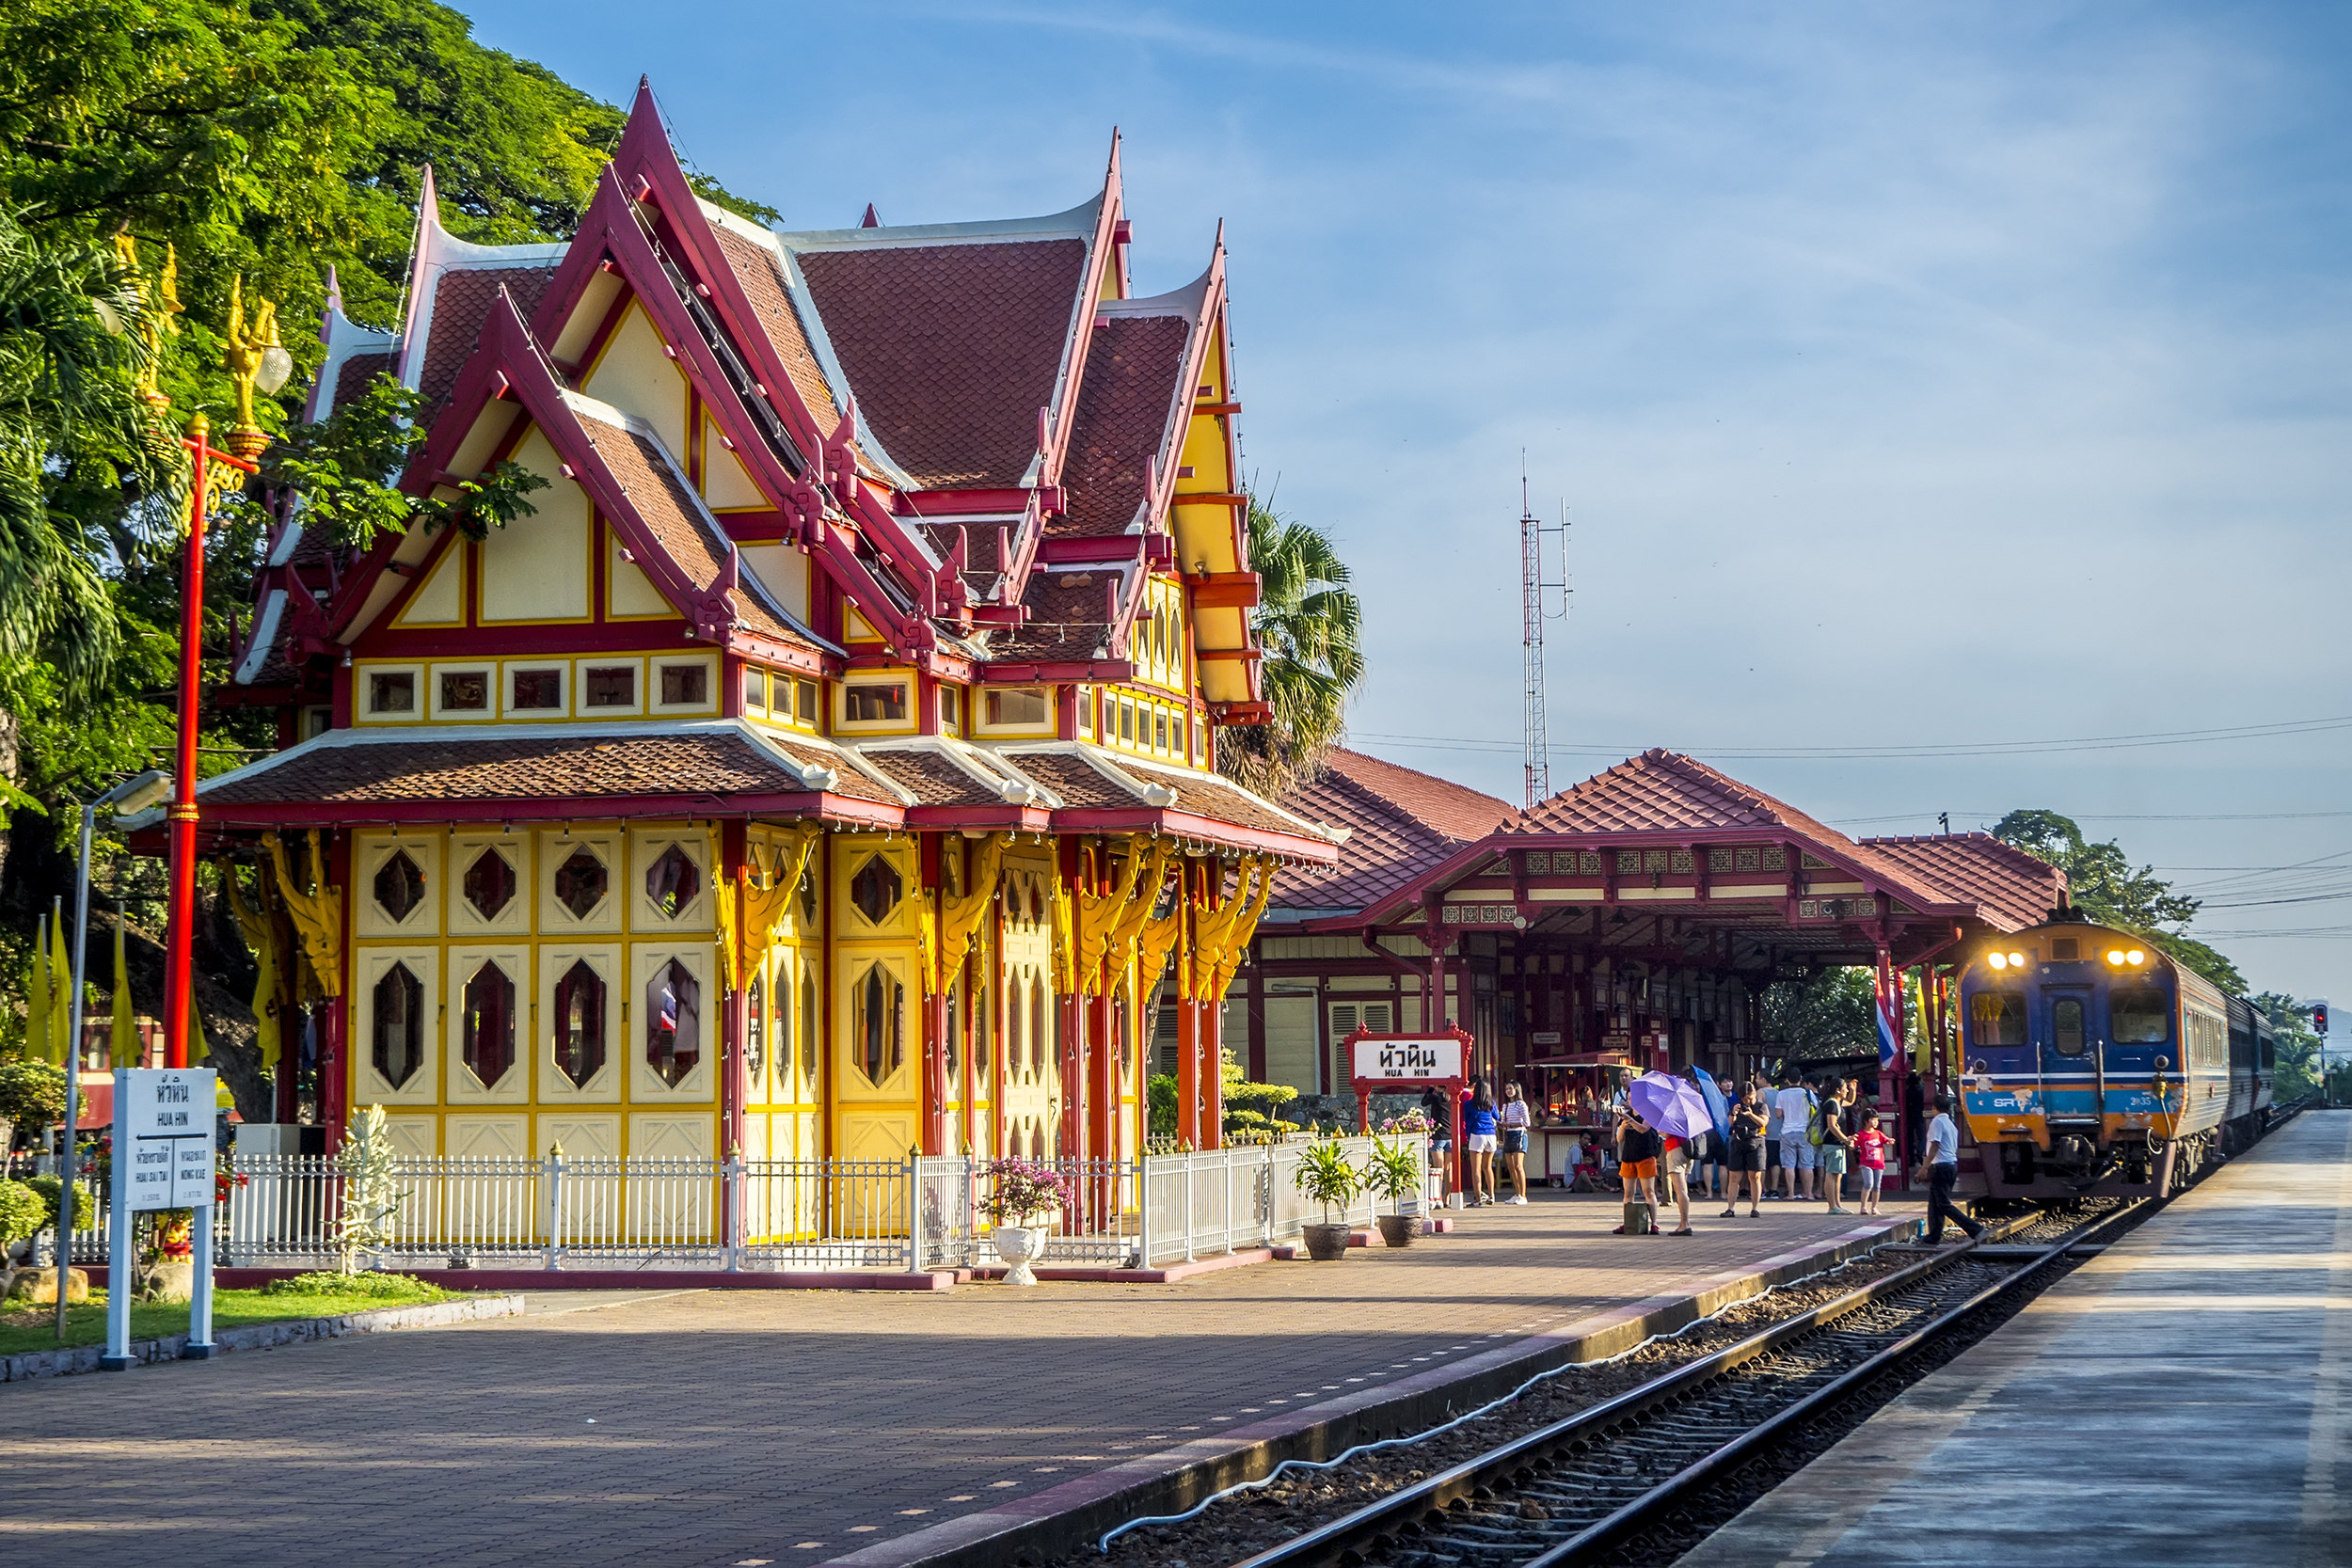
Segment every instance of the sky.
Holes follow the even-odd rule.
[[[1139,293],[1190,281],[1226,224],[1245,465],[1281,509],[1334,534],[1362,595],[1371,673],[1350,716],[1352,745],[1518,800],[1521,797],[1520,472],[1547,519],[1566,509],[1566,610],[1546,626],[1552,785],[1562,787],[1649,745],[1686,751],[1856,835],[1988,827],[2012,806],[2058,809],[2208,900],[2193,929],[2233,956],[2254,989],[2352,1000],[2352,659],[2344,624],[2352,502],[2352,11],[2312,5],[1576,5],[810,6],[730,0],[460,0],[482,38],[619,103],[647,73],[690,162],[801,227],[964,220],[1057,212],[1090,198],[1119,127]]]

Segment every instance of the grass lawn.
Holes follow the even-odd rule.
[[[341,1315],[359,1311],[452,1299],[453,1293],[417,1281],[403,1281],[406,1288],[389,1292],[386,1288],[396,1276],[362,1276],[359,1283],[375,1288],[344,1293],[332,1291],[270,1293],[256,1290],[215,1290],[213,1318],[215,1330],[269,1322]],[[0,1355],[104,1342],[106,1291],[93,1288],[88,1302],[69,1307],[65,1339],[55,1337],[55,1306],[0,1309]],[[134,1302],[130,1314],[130,1338],[134,1342],[188,1332],[188,1305]]]

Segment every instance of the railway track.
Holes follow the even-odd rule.
[[[1829,1443],[1899,1387],[1988,1330],[2036,1276],[2061,1275],[2071,1252],[2097,1245],[2140,1219],[2153,1205],[2134,1202],[2090,1217],[2030,1215],[1986,1243],[1943,1251],[1627,1391],[1402,1489],[1241,1562],[1235,1568],[1305,1568],[1327,1564],[1394,1564],[1401,1568],[1560,1568],[1626,1560],[1666,1562]]]

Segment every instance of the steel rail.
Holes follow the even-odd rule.
[[[1773,1353],[1825,1325],[1966,1260],[1979,1243],[1973,1241],[1921,1260],[1600,1402],[1409,1485],[1235,1564],[1233,1568],[1296,1568],[1339,1562],[1368,1543],[1398,1535],[1417,1521],[1517,1479],[1516,1473],[1563,1448],[1664,1406],[1747,1363]],[[1893,1345],[1647,1492],[1576,1536],[1518,1566],[1552,1568],[1606,1545],[1640,1528],[1660,1508],[1691,1490],[1699,1470],[1711,1476],[1770,1431],[1778,1432],[1801,1412],[1817,1411],[1834,1389],[1842,1398],[1864,1368],[1878,1375]],[[2111,1226],[2145,1213],[2151,1205],[2144,1202],[2098,1217],[2042,1249],[2037,1257],[1896,1343],[1910,1354],[1921,1341]]]

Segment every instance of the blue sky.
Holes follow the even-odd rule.
[[[2352,673],[2344,624],[2351,466],[2352,12],[2287,6],[886,7],[474,0],[478,34],[617,103],[648,72],[690,159],[802,228],[852,223],[869,199],[893,223],[1049,213],[1086,198],[1120,125],[1144,293],[1190,279],[1227,221],[1247,461],[1284,508],[1336,533],[1364,594],[1373,673],[1351,722],[1363,749],[1518,799],[1520,695],[1517,515],[1522,447],[1540,512],[1569,504],[1574,609],[1550,630],[1550,728],[1557,786],[1648,744],[1686,749],[1858,833],[1983,826],[2016,804],[2058,808],[2214,897],[2201,923],[2261,988],[2352,999]],[[1983,753],[1986,743],[2188,732],[2326,719],[2344,724],[2247,740]],[[1971,755],[1892,756],[1865,749],[1939,745]]]

